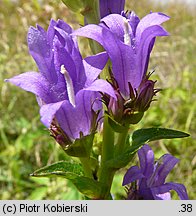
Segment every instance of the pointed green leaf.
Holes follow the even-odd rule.
[[[101,183],[92,179],[91,179],[87,177],[75,175],[71,175],[67,178],[72,181],[72,182],[80,192],[91,199],[99,199],[101,195],[102,191],[105,186]]]
[[[146,129],[141,129],[134,131],[133,135],[132,136],[132,141],[133,145],[137,145],[143,143],[144,145],[144,143],[156,140],[165,139],[182,138],[187,137],[190,135],[188,134],[180,131],[164,128],[144,128]]]
[[[36,177],[54,177],[56,176],[65,178],[71,181],[81,193],[88,197],[92,199],[97,199],[101,196],[101,192],[104,187],[101,183],[89,178],[82,176],[83,175],[83,171],[81,165],[76,163],[72,163],[64,161],[60,161],[51,165],[43,167],[43,168],[36,170],[33,174],[32,172],[31,176]]]
[[[69,174],[69,173],[73,173],[76,174],[81,175],[83,174],[83,170],[81,165],[77,163],[65,161],[60,161],[58,162],[41,168],[32,173],[31,176],[36,177],[47,177],[54,176],[52,175],[59,173],[57,174],[65,175],[65,176]]]

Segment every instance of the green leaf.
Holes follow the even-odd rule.
[[[91,135],[83,136],[80,138],[75,140],[73,144],[71,144],[68,148],[64,149],[64,150],[68,155],[76,157],[89,157],[92,147],[94,136],[94,134],[89,134]]]
[[[165,139],[182,138],[187,137],[190,135],[188,134],[180,131],[164,128],[144,128],[146,129],[141,129],[134,131],[133,135],[132,136],[132,143],[133,145],[144,144],[144,143],[156,140]]]
[[[65,175],[65,176],[69,174],[70,173],[78,174],[79,175],[83,174],[83,170],[81,165],[77,163],[65,161],[60,161],[58,162],[41,168],[32,173],[31,176],[36,177],[47,177],[54,176],[52,175],[59,173],[57,174]]]
[[[130,146],[121,154],[112,159],[107,162],[107,166],[114,169],[119,169],[125,167],[133,158],[133,157],[137,151],[143,144],[144,143],[140,143],[140,144]]]
[[[92,199],[97,199],[101,196],[101,192],[104,187],[101,183],[89,178],[82,176],[83,175],[83,171],[81,165],[76,163],[72,163],[64,161],[61,161],[48,166],[46,166],[38,170],[31,174],[31,176],[36,177],[54,177],[56,176],[65,178],[71,181],[81,193],[88,197]]]
[[[102,190],[105,186],[101,183],[93,179],[87,178],[89,177],[79,176],[74,174],[69,176],[68,179],[72,181],[72,182],[80,192],[91,199],[99,199],[101,197],[102,191]]]
[[[163,128],[148,128],[146,129],[141,129],[134,131],[133,135],[132,136],[132,145],[130,146],[128,142],[127,145],[127,149],[119,155],[115,156],[116,157],[112,159],[107,162],[107,166],[114,169],[119,169],[127,165],[132,159],[135,154],[138,150],[140,148],[147,142],[148,142],[161,139],[167,139],[180,138],[187,137],[190,135],[189,134],[179,131]],[[129,140],[130,139],[127,139],[127,143]]]

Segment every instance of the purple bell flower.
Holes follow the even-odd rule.
[[[160,25],[169,19],[169,17],[161,13],[150,13],[140,20],[138,16],[133,12],[126,14],[123,11],[122,14],[112,14],[104,17],[99,25],[95,25],[91,24],[84,27],[73,32],[73,35],[84,36],[93,39],[101,44],[107,52],[110,58],[112,64],[111,75],[111,83],[118,97],[120,96],[124,104],[121,118],[118,110],[118,116],[111,110],[108,111],[117,119],[121,119],[122,123],[127,117],[127,115],[132,118],[134,114],[140,112],[140,113],[145,112],[149,107],[153,97],[158,91],[154,86],[155,82],[149,80],[149,75],[147,72],[149,62],[150,54],[154,45],[155,39],[158,36],[168,36],[168,32]],[[129,123],[137,123],[139,120],[130,120]],[[115,101],[116,105],[112,106],[118,108],[119,102]],[[108,107],[109,102],[108,97],[105,101]],[[139,116],[142,117],[142,114]]]
[[[169,173],[178,162],[178,159],[169,154],[163,155],[154,165],[154,154],[152,150],[148,145],[144,145],[138,152],[139,159],[140,163],[140,167],[136,166],[129,168],[124,177],[123,182],[123,186],[132,183],[132,184],[128,189],[128,195],[127,199],[134,199],[139,200],[137,199],[152,200],[170,200],[171,196],[170,191],[175,190],[178,194],[181,200],[188,200],[188,197],[186,189],[184,185],[177,183],[169,182],[165,182],[166,178]]]
[[[62,20],[55,21],[51,20],[50,25],[47,32],[40,26],[30,28],[28,34],[28,43],[29,51],[36,63],[39,69],[39,72],[27,72],[6,80],[6,81],[14,84],[27,91],[30,91],[36,95],[40,108],[41,121],[42,121],[44,125],[50,128],[53,136],[62,143],[64,141],[71,142],[81,137],[81,134],[85,136],[91,133],[93,128],[97,123],[94,118],[97,111],[102,109],[101,103],[99,100],[100,96],[99,92],[104,92],[115,98],[114,91],[108,82],[97,78],[104,67],[108,59],[108,55],[104,52],[99,54],[82,59],[75,37],[70,35],[72,31],[71,27]]]

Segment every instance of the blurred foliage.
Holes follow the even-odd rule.
[[[61,160],[68,160],[68,158],[64,153],[55,143],[39,120],[39,110],[34,95],[4,82],[3,80],[23,72],[33,70],[37,70],[36,66],[28,52],[26,37],[29,26],[35,26],[37,22],[46,29],[51,19],[62,19],[67,22],[75,28],[80,27],[77,23],[76,16],[72,13],[62,4],[60,0],[34,0],[30,1],[20,0],[16,1],[6,0],[0,0],[0,96],[0,199],[82,199],[82,197],[71,183],[62,179],[48,179],[44,178],[36,179],[28,175],[42,166]],[[133,10],[141,17],[152,11],[161,11],[171,16],[171,20],[163,25],[170,32],[171,36],[166,38],[157,38],[157,42],[152,54],[151,62],[149,68],[150,72],[156,69],[151,78],[157,80],[157,88],[163,89],[157,97],[157,101],[153,102],[151,107],[143,119],[133,130],[143,127],[159,126],[171,128],[184,131],[191,134],[191,138],[181,139],[156,141],[150,145],[156,153],[157,159],[161,155],[168,152],[181,159],[180,162],[170,175],[169,180],[185,184],[189,193],[190,199],[196,199],[196,123],[195,119],[196,101],[196,64],[195,60],[196,40],[196,8],[187,6],[181,3],[159,5],[149,1],[141,0],[129,0],[126,9]],[[124,171],[126,170],[122,169],[115,178],[112,191],[116,199],[121,198],[125,192],[121,184]],[[81,39],[81,50],[89,50],[88,46]],[[84,55],[88,55],[87,51]],[[177,198],[175,194],[173,198]]]

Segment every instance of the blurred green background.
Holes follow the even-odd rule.
[[[36,66],[28,52],[26,37],[29,26],[33,26],[37,23],[46,29],[51,18],[56,19],[62,19],[70,24],[74,28],[78,28],[76,16],[72,13],[62,4],[60,0],[44,0],[40,1],[36,0],[29,1],[21,0],[16,1],[6,0],[0,0],[0,199],[82,199],[81,195],[70,182],[63,179],[51,179],[41,178],[37,179],[28,176],[33,171],[45,165],[50,164],[59,160],[66,160],[67,158],[64,153],[49,135],[48,131],[44,127],[39,120],[39,109],[33,94],[24,91],[8,83],[4,83],[4,79],[8,78],[26,71],[37,70]],[[150,109],[137,127],[130,128],[133,129],[144,127],[161,126],[175,129],[190,133],[191,137],[184,139],[157,141],[150,145],[156,153],[157,158],[163,154],[168,152],[179,158],[180,162],[171,173],[168,180],[183,183],[187,188],[190,199],[196,199],[196,123],[194,114],[196,109],[196,64],[195,60],[196,52],[196,7],[189,7],[182,3],[160,5],[152,1],[140,0],[127,0],[126,9],[133,10],[141,17],[152,11],[160,11],[171,16],[171,20],[163,25],[170,32],[171,36],[166,38],[157,38],[157,42],[152,54],[149,70],[157,70],[151,77],[158,80],[157,87],[163,89],[157,97],[157,101],[153,103]],[[126,170],[120,170],[116,175],[112,191],[117,198],[120,197],[121,193],[125,193],[121,184],[123,175]],[[86,45],[82,42],[81,47],[87,49]],[[178,198],[174,193],[174,199]]]

